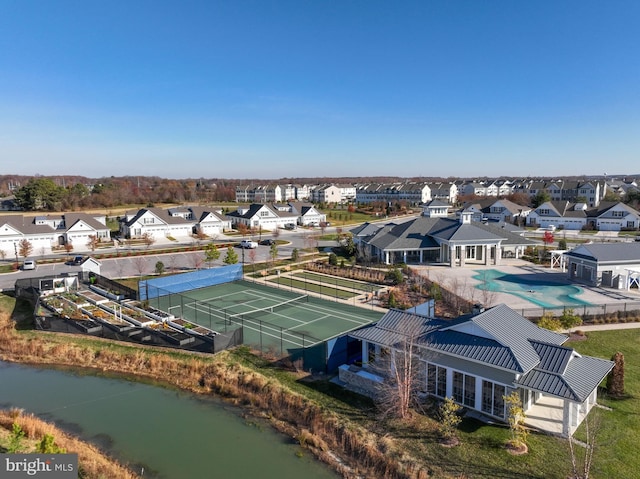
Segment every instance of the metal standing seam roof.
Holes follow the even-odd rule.
[[[602,381],[614,366],[614,362],[587,356],[573,355],[568,363],[564,374],[547,371],[536,368],[524,375],[516,381],[518,385],[547,394],[581,403],[585,401],[592,392]]]
[[[501,345],[510,349],[515,358],[517,365],[516,370],[522,373],[526,373],[535,367],[540,362],[540,358],[529,340],[531,340],[560,345],[567,340],[566,336],[538,327],[503,303],[472,317],[466,321],[453,325],[447,328],[465,332],[476,331],[478,335],[487,337],[496,341]]]
[[[523,374],[515,383],[521,386],[558,397],[582,403],[600,383],[613,367],[612,361],[580,355],[570,348],[560,345],[567,337],[537,327],[505,305],[500,305],[476,316],[450,321],[435,319],[397,310],[391,310],[375,325],[363,328],[349,333],[351,337],[390,347],[400,344],[411,336],[418,338],[417,342],[425,351],[423,355],[428,356],[428,349],[484,363],[488,366],[498,367]],[[486,336],[460,332],[455,329],[462,326],[480,328]],[[502,334],[496,328],[502,321],[509,318],[516,322],[509,327],[501,326]],[[498,336],[501,341],[491,338],[492,333]],[[480,320],[472,324],[473,320],[484,315]],[[485,313],[495,310],[490,316]],[[527,336],[538,337],[533,339]]]
[[[577,247],[565,253],[565,256],[588,259],[602,263],[640,263],[640,243],[617,243],[585,244]]]

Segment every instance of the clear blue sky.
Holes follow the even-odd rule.
[[[564,0],[414,0],[257,0],[147,1],[125,0],[0,0],[0,174],[78,174],[88,176],[156,175],[166,177],[276,178],[306,176],[434,176],[614,174],[640,172],[640,1]]]

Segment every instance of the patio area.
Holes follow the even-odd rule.
[[[564,401],[560,399],[549,396],[542,396],[538,401],[525,412],[526,416],[525,424],[529,427],[549,433],[562,435],[563,431],[563,419]]]

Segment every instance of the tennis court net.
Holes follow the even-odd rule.
[[[267,307],[254,309],[240,313],[232,314],[227,314],[225,309],[225,319],[230,323],[234,322],[235,319],[249,316],[253,316],[256,314],[264,312],[269,313],[273,313],[290,306],[293,304],[308,302],[309,296],[307,295],[303,295]]]

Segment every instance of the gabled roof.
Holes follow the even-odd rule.
[[[640,212],[629,206],[621,202],[613,201],[601,201],[597,207],[592,208],[587,211],[587,217],[613,217],[609,214],[613,210],[623,210],[632,215],[638,217],[640,216]]]
[[[80,222],[84,222],[86,225],[95,230],[106,230],[110,229],[107,226],[96,219],[92,215],[85,213],[65,213],[64,218],[65,226],[66,230],[70,230],[74,225]]]

